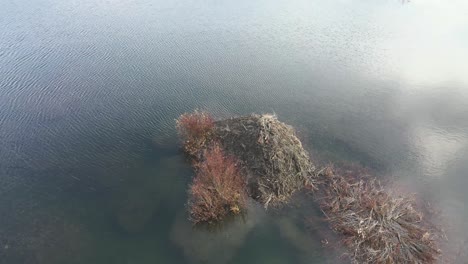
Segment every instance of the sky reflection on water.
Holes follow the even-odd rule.
[[[391,178],[406,191],[415,193],[441,211],[452,246],[463,249],[468,233],[467,193],[468,147],[468,1],[413,0],[407,3],[387,0],[371,1],[338,0],[334,1],[174,1],[146,0],[116,1],[5,1],[0,9],[0,195],[0,263],[61,263],[72,258],[77,263],[177,263],[194,261],[180,243],[175,243],[173,227],[183,219],[185,190],[192,174],[178,154],[174,120],[181,113],[197,108],[207,109],[220,117],[258,112],[276,112],[280,119],[297,127],[306,146],[328,159],[357,161],[377,169],[380,177]],[[265,261],[283,263],[325,262],[327,258],[319,242],[312,245],[310,253],[297,246],[308,238],[287,239],[306,231],[297,219],[280,217],[276,222],[267,216],[239,241],[227,262],[242,263]],[[133,233],[122,227],[122,223],[128,224]],[[136,218],[127,217],[133,211]]]

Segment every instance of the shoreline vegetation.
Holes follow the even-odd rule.
[[[315,167],[292,127],[280,121],[273,115],[250,115],[216,121],[210,113],[196,110],[192,113],[185,113],[176,120],[176,127],[183,143],[182,147],[196,174],[189,188],[188,211],[193,224],[207,223],[211,224],[222,221],[226,216],[246,213],[246,200],[250,197],[260,203],[266,210],[269,206],[278,207],[287,203],[296,191],[305,190],[310,191],[313,202],[318,204],[329,227],[342,238],[341,242],[347,249],[347,255],[353,263],[436,263],[441,253],[437,246],[435,229],[416,208],[413,201],[409,197],[396,196],[383,188],[377,180],[363,171],[358,171],[350,176],[343,170],[332,165],[319,169]]]

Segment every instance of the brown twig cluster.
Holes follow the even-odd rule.
[[[307,153],[304,149],[293,128],[277,119],[275,115],[253,115],[216,121],[206,112],[196,111],[192,113],[186,113],[180,116],[176,126],[183,143],[184,152],[188,155],[195,164],[195,169],[204,159],[205,151],[215,142],[219,142],[219,146],[228,154],[237,158],[242,171],[248,181],[249,194],[256,200],[261,202],[266,209],[269,205],[277,205],[285,203],[295,191],[302,189],[305,185],[314,186],[313,174],[314,168]]]
[[[190,218],[194,224],[205,222],[210,223],[221,220],[229,214],[238,214],[245,209],[247,193],[245,177],[242,175],[238,166],[239,162],[234,157],[226,155],[220,145],[216,142],[214,132],[214,119],[209,113],[197,110],[192,113],[186,113],[180,116],[176,121],[176,127],[180,136],[183,140],[183,147],[184,151],[191,158],[196,174],[190,187],[189,192],[189,202],[188,202]]]
[[[214,144],[212,147],[204,151],[202,161],[196,163],[197,173],[190,187],[189,209],[190,217],[193,223],[197,223],[206,222],[210,223],[221,220],[229,214],[238,214],[246,208],[246,185],[245,180],[237,166],[238,163],[235,158],[225,155],[219,144]]]
[[[415,209],[411,199],[404,197],[395,197],[385,191],[375,179],[360,180],[336,174],[332,168],[328,167],[320,173],[320,182],[318,198],[320,205],[332,228],[345,237],[343,241],[346,246],[351,249],[350,254],[352,260],[356,263],[435,263],[440,252],[436,246],[433,235],[430,230],[429,226],[425,224],[422,214]]]
[[[186,113],[181,115],[176,121],[176,127],[180,137],[184,140],[183,146],[185,153],[186,153],[193,158],[199,158],[201,154],[201,151],[207,147],[213,134],[214,123],[214,119],[209,113],[201,111],[196,110],[192,113]]]
[[[265,208],[272,206],[278,206],[286,203],[295,192],[301,189],[306,185],[315,186],[312,172],[316,169],[311,162],[308,154],[297,137],[294,128],[278,120],[276,116],[267,114],[261,115],[253,115],[222,120],[215,123],[215,133],[226,152],[239,158],[249,176],[249,190],[253,198],[263,204]]]

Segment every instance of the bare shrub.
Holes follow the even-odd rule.
[[[182,138],[184,151],[189,155],[193,157],[199,158],[201,151],[206,148],[213,134],[214,123],[214,119],[209,113],[201,111],[196,110],[192,113],[185,113],[180,116],[176,121],[176,127],[181,138]]]
[[[237,214],[243,211],[246,206],[246,183],[237,166],[237,160],[230,156],[226,156],[221,148],[218,144],[214,144],[212,147],[204,151],[202,156],[203,160],[199,161],[194,165],[197,170],[196,175],[190,187],[189,209],[190,217],[193,223],[207,222],[210,223],[221,220],[229,214]]]

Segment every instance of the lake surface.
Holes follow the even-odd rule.
[[[40,0],[2,0],[0,11],[0,263],[87,263],[131,264],[159,263],[333,263],[333,252],[321,246],[320,227],[308,227],[303,219],[309,215],[320,217],[309,204],[276,212],[266,212],[253,203],[246,219],[235,220],[216,230],[193,229],[187,219],[185,208],[187,187],[193,174],[178,150],[174,119],[182,113],[197,108],[211,111],[219,118],[242,114],[274,112],[284,121],[295,126],[308,149],[323,160],[357,162],[376,170],[378,177],[389,179],[405,192],[413,193],[438,211],[457,262],[463,263],[468,237],[468,191],[468,12],[467,1],[414,0],[408,3],[395,0],[354,0],[232,1],[88,0],[78,1]]]

